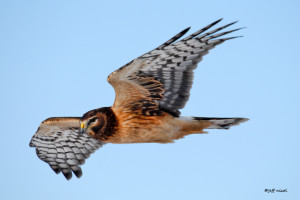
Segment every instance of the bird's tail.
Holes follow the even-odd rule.
[[[228,129],[233,126],[239,125],[241,123],[245,122],[249,120],[248,118],[217,118],[199,117],[194,117],[193,116],[194,120],[201,121],[207,121],[211,123],[211,125],[205,129]]]
[[[250,119],[244,118],[224,118],[206,117],[180,117],[180,119],[186,121],[184,122],[189,122],[189,126],[197,127],[197,125],[199,125],[199,129],[228,129],[233,126],[238,125],[241,123],[248,121]]]

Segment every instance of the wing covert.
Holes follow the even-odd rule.
[[[138,104],[140,113],[144,115],[160,115],[163,110],[175,116],[181,115],[179,109],[183,108],[188,100],[190,95],[190,91],[193,81],[193,72],[202,58],[211,49],[227,40],[232,39],[237,37],[231,37],[218,39],[214,39],[238,30],[238,29],[217,33],[219,31],[237,22],[234,22],[207,32],[206,31],[222,20],[220,19],[185,38],[176,42],[175,41],[184,35],[190,29],[187,28],[166,42],[155,49],[141,56],[112,73],[108,78],[108,80],[114,88],[116,93],[116,97],[113,109],[137,111],[136,106]]]
[[[55,118],[50,118],[41,123],[38,130],[32,138],[29,145],[31,147],[35,147],[37,156],[51,167],[55,173],[63,173],[67,180],[71,179],[72,175],[72,171],[78,178],[82,176],[82,171],[80,167],[85,161],[94,151],[103,146],[103,143],[92,138],[85,134],[80,134],[79,131],[80,130],[79,123],[80,117],[57,117]]]

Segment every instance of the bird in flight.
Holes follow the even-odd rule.
[[[52,117],[43,121],[32,138],[29,145],[36,148],[37,157],[49,164],[56,174],[62,172],[66,179],[71,179],[73,172],[78,178],[82,176],[82,171],[80,167],[93,152],[107,143],[121,144],[126,143],[171,143],[189,134],[204,133],[204,129],[226,129],[248,120],[247,118],[188,117],[180,116],[180,111],[185,105],[189,98],[193,80],[193,72],[202,58],[209,50],[226,41],[237,37],[218,38],[241,29],[237,29],[216,33],[237,22],[231,23],[212,30],[208,30],[223,19],[219,19],[198,31],[178,41],[190,28],[185,29],[155,49],[137,58],[110,74],[107,80],[114,88],[116,95],[113,106],[100,108],[89,111],[81,117]]]

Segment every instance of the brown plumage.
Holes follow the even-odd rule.
[[[83,164],[86,158],[97,149],[107,143],[170,143],[187,135],[197,133],[204,133],[204,129],[227,129],[249,119],[243,118],[217,118],[195,117],[181,117],[179,109],[184,107],[189,98],[193,79],[193,71],[204,55],[211,49],[227,40],[235,38],[234,37],[214,39],[240,29],[232,30],[217,34],[215,33],[233,24],[229,24],[213,30],[203,33],[222,20],[218,20],[193,34],[177,42],[174,42],[184,35],[189,30],[186,29],[155,49],[137,58],[109,75],[108,81],[114,88],[116,95],[115,101],[112,107],[105,107],[89,111],[81,117],[61,117],[49,118],[42,123],[30,142],[30,147],[36,147],[38,157],[49,164],[56,173],[62,172],[67,179],[72,178],[72,170],[78,178],[83,174],[79,165]]]

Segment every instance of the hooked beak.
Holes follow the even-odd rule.
[[[87,128],[86,128],[84,123],[81,123],[81,126],[80,133],[83,134],[86,132]]]

